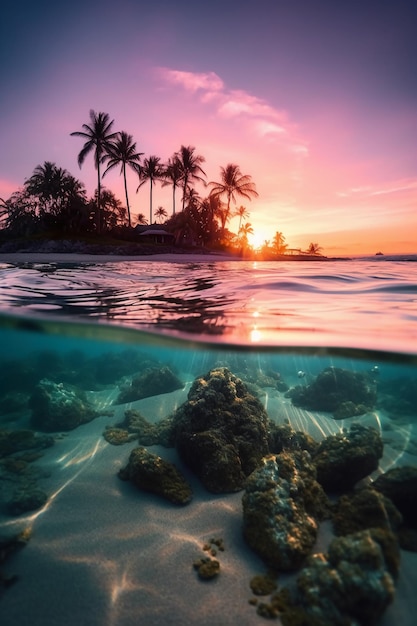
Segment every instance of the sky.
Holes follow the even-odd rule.
[[[185,144],[204,157],[207,182],[220,180],[220,167],[233,162],[254,181],[259,197],[250,201],[238,198],[237,206],[245,205],[254,231],[253,242],[257,246],[281,232],[290,248],[306,249],[311,242],[319,244],[326,255],[417,253],[417,3],[413,0],[213,0],[206,2],[183,0],[75,0],[65,3],[48,0],[6,0],[2,2],[0,26],[0,197],[5,199],[24,184],[36,166],[51,160],[84,183],[89,195],[93,195],[97,180],[92,155],[80,169],[76,160],[84,141],[69,134],[89,122],[89,111],[106,112],[114,122],[113,130],[131,133],[144,157],[156,155],[164,162]],[[136,193],[138,181],[133,171],[128,177],[132,214],[149,214],[149,192],[147,184]],[[117,168],[107,174],[102,182],[124,202],[123,182]],[[172,214],[171,190],[157,185],[154,191],[154,210],[161,205]],[[236,233],[239,218],[233,218],[228,227]],[[205,198],[210,190],[200,185],[196,190]]]

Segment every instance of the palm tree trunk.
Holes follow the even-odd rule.
[[[101,181],[100,166],[99,159],[97,159],[98,182],[97,191],[97,233],[100,234],[101,232]]]
[[[124,185],[125,189],[126,203],[128,215],[128,223],[129,229],[131,226],[131,218],[129,202],[128,197],[127,183],[126,176],[126,168],[125,163],[123,163],[123,167]]]
[[[173,215],[175,215],[175,195],[176,187],[174,183],[173,188]]]
[[[152,222],[152,179],[150,179],[150,221],[149,223],[151,226]]]

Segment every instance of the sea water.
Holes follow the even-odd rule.
[[[211,493],[173,448],[152,441],[145,446],[153,454],[178,466],[193,488],[193,500],[182,508],[120,480],[118,474],[140,442],[140,437],[113,445],[104,434],[123,422],[127,411],[137,411],[153,426],[174,415],[185,402],[194,382],[214,371],[227,371],[243,382],[263,406],[271,423],[310,435],[317,443],[337,434],[347,437],[353,424],[376,430],[384,448],[376,469],[360,483],[363,487],[394,468],[417,468],[417,287],[416,256],[398,259],[368,259],[316,262],[193,262],[127,261],[103,263],[3,263],[0,268],[0,523],[0,617],[2,625],[88,624],[209,624],[262,623],[260,605],[270,605],[270,596],[254,597],[249,584],[254,575],[267,573],[269,565],[245,541],[242,531],[242,489],[229,493]],[[417,555],[410,539],[410,549],[401,549],[400,571],[392,600],[376,623],[414,625],[416,607]],[[326,372],[357,377],[376,392],[370,407],[345,405],[338,412],[307,394]],[[199,580],[192,563],[206,557],[220,561],[220,574],[209,582]],[[313,552],[325,554],[334,535],[330,521],[322,521]],[[130,391],[144,370],[152,372],[136,396],[121,398],[121,389]],[[161,389],[157,372],[168,369],[177,382],[172,389]],[[78,409],[77,397],[94,410],[94,417],[73,421]],[[278,587],[293,584],[297,574],[278,573]],[[215,550],[212,538],[224,542],[225,551],[207,557],[207,546]],[[365,616],[347,614],[352,623],[367,623]],[[45,419],[51,406],[62,409],[61,415]],[[20,532],[26,539],[13,545]]]

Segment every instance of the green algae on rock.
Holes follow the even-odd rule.
[[[177,409],[173,416],[173,438],[178,452],[183,461],[194,471],[208,490],[214,493],[236,492],[243,488],[247,476],[261,464],[263,458],[268,452],[268,417],[264,408],[258,399],[249,393],[245,384],[225,367],[210,370],[207,374],[196,379],[193,383],[188,394],[188,400]]]
[[[277,570],[290,571],[298,569],[310,552],[316,540],[319,520],[325,512],[327,499],[322,489],[315,479],[315,468],[308,453],[303,451],[290,452],[283,452],[278,455],[266,457],[261,467],[253,472],[247,480],[242,502],[243,510],[243,534],[249,546],[269,565]]]
[[[192,489],[188,483],[176,467],[172,464],[142,447],[138,447],[131,452],[127,466],[119,471],[119,477],[123,480],[129,480],[140,489],[159,495],[175,504],[186,504],[190,502],[192,498]]]

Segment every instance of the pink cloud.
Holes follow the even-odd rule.
[[[161,67],[157,69],[157,74],[165,81],[175,85],[179,85],[188,91],[193,92],[200,90],[212,92],[221,91],[224,87],[223,81],[214,72],[202,73],[195,73],[176,70]]]

